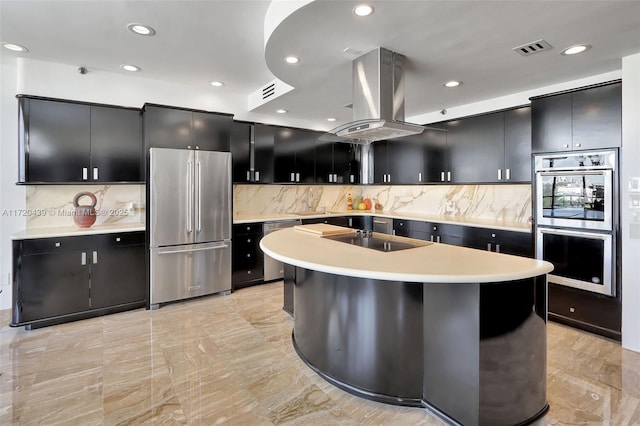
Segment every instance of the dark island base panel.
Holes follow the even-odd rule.
[[[503,283],[452,284],[410,283],[349,277],[296,268],[294,295],[295,312],[293,338],[294,347],[303,361],[326,380],[350,393],[375,401],[399,405],[424,407],[451,423],[469,425],[515,425],[531,423],[546,413],[549,407],[546,398],[546,334],[547,288],[545,276]]]
[[[45,318],[40,320],[35,320],[20,322],[14,317],[13,321],[8,325],[11,327],[19,327],[24,326],[26,330],[32,330],[44,327],[92,318],[122,312],[145,307],[145,301],[139,301],[141,302],[129,303],[106,308],[74,313],[71,314]]]

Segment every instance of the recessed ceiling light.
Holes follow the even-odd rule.
[[[338,119],[334,118],[327,118],[327,121],[332,122],[334,122]]]
[[[287,113],[288,111],[284,109],[279,109],[275,111],[278,113],[281,114]]]
[[[285,59],[286,62],[290,64],[295,64],[299,62],[300,61],[299,58],[298,58],[294,56],[287,56]]]
[[[123,69],[127,71],[134,72],[140,71],[140,68],[134,65],[126,64],[125,64],[121,66],[122,68]]]
[[[26,52],[29,50],[25,47],[17,44],[11,43],[3,43],[5,42],[1,43],[3,47],[7,48],[6,49],[18,52]]]
[[[224,83],[220,81],[211,81],[210,84],[211,85],[215,87],[220,87],[224,86]]]
[[[444,84],[445,87],[456,87],[462,84],[462,82],[453,80],[451,81],[449,81]]]
[[[361,17],[368,16],[372,14],[374,10],[375,9],[371,6],[366,4],[356,6],[353,10],[354,14]]]
[[[589,45],[575,45],[569,47],[565,49],[560,53],[563,55],[572,55],[581,53],[591,48],[591,46]]]
[[[131,31],[139,35],[150,36],[152,36],[156,34],[155,30],[151,27],[141,24],[136,23],[132,23],[127,25],[127,28]]]

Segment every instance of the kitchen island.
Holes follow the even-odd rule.
[[[379,250],[352,244],[349,238],[320,237],[291,228],[269,234],[261,242],[261,249],[270,256],[295,267],[293,344],[300,357],[323,378],[349,392],[372,400],[401,405],[425,407],[450,422],[467,425],[510,425],[531,422],[549,410],[546,398],[546,339],[547,295],[546,274],[552,270],[552,265],[546,262],[483,251],[374,233],[376,239],[387,241]]]

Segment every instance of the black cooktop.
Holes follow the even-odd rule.
[[[358,246],[384,252],[390,252],[414,248],[426,245],[424,244],[413,244],[408,242],[396,240],[389,237],[374,236],[369,233],[365,233],[365,235],[360,234],[354,235],[348,235],[328,236],[323,238],[341,242],[342,242]]]

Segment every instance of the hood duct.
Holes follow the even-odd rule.
[[[425,128],[421,126],[404,122],[405,83],[404,56],[383,48],[378,48],[353,60],[353,93],[352,97],[354,121],[340,126],[331,130],[323,139],[341,140],[347,142],[365,143],[396,138],[421,133]]]

